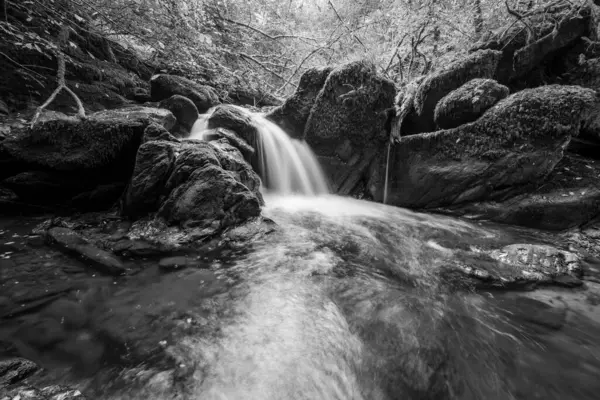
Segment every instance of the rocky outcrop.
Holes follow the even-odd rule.
[[[524,20],[526,28],[521,24],[512,24],[507,27],[502,27],[491,34],[483,37],[481,41],[473,46],[472,51],[487,49],[502,51],[502,55],[496,74],[496,78],[499,82],[512,88],[517,87],[530,87],[543,84],[550,78],[556,76],[556,72],[565,71],[565,64],[568,60],[567,54],[570,49],[577,47],[578,41],[583,37],[596,37],[592,6],[588,2],[580,7],[574,7],[566,3],[558,5],[547,5],[531,11]]]
[[[192,140],[178,141],[151,140],[144,143],[139,150],[131,183],[127,192],[124,207],[124,214],[137,218],[147,213],[156,212],[170,224],[197,229],[200,236],[208,236],[227,227],[240,223],[252,217],[258,217],[263,202],[259,191],[260,180],[237,149],[227,143]]]
[[[312,68],[306,71],[301,77],[297,88],[295,92],[292,96],[285,100],[284,104],[267,113],[267,118],[274,122],[293,138],[302,138],[304,135],[304,130],[313,105],[318,94],[323,87],[327,78],[332,70],[331,66],[322,68]]]
[[[398,134],[403,136],[426,132],[436,131],[436,125],[434,121],[434,115],[436,107],[439,101],[450,93],[473,79],[480,78],[490,79],[494,78],[502,53],[494,50],[483,50],[474,53],[424,77],[412,85],[412,90],[407,91],[396,99],[396,113],[398,117],[395,123]]]
[[[385,129],[387,111],[393,103],[395,88],[392,82],[378,75],[373,65],[365,62],[353,62],[335,69],[329,74],[314,103],[305,127],[304,138],[315,152],[330,179],[334,191],[343,194],[354,193],[368,179],[370,167],[378,155],[378,151],[389,137]]]
[[[476,120],[486,111],[499,101],[508,96],[509,91],[507,87],[499,84],[495,81],[490,79],[475,79],[468,82],[459,88],[451,92],[440,100],[435,107],[434,121],[437,126],[442,129],[451,129]]]
[[[571,137],[577,135],[583,122],[588,120],[597,100],[595,91],[581,87],[552,85],[519,92],[502,101],[488,111],[476,122],[453,129],[402,138],[400,142],[393,147],[390,161],[389,202],[394,205],[421,208],[437,207],[502,197],[506,198],[528,191],[529,185],[536,184],[547,177],[561,159]],[[384,197],[381,192],[376,198]]]
[[[117,197],[99,199],[97,204],[102,206],[116,202],[120,194],[118,187],[122,189],[131,176],[137,151],[146,128],[151,125],[160,126],[164,129],[172,128],[176,120],[168,110],[143,107],[133,107],[124,109],[94,113],[84,120],[55,113],[49,113],[32,129],[27,129],[0,143],[0,154],[5,154],[4,158],[9,174],[5,175],[4,185],[12,189],[24,202],[46,205],[60,204],[64,206],[80,194],[87,193],[87,202],[85,196],[77,198],[78,207],[94,208],[96,200],[94,193],[105,196],[112,191],[99,190],[107,185],[116,188],[111,194]]]
[[[218,96],[214,89],[210,86],[202,85],[181,76],[163,74],[153,75],[150,81],[151,89],[151,97],[152,101],[158,102],[169,98],[175,95],[180,95],[189,98],[195,105],[199,113],[204,113],[210,108],[220,103]]]
[[[198,110],[194,103],[189,99],[183,96],[175,95],[160,102],[159,107],[169,110],[176,118],[177,122],[171,130],[174,133],[178,136],[184,137],[189,135],[194,124],[197,120],[199,115]]]

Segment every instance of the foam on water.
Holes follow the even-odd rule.
[[[260,176],[267,191],[282,194],[295,194],[314,195],[325,194],[329,192],[327,182],[317,159],[307,143],[303,140],[292,139],[278,126],[260,114],[253,113],[241,107],[231,105],[249,117],[257,131],[256,143],[250,143],[256,147],[258,158],[258,166]],[[200,116],[192,129],[191,138],[205,139],[205,135],[208,130],[208,121],[214,109],[210,109],[206,114]]]

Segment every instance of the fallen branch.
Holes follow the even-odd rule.
[[[69,32],[69,27],[63,26],[59,34],[58,48],[54,51],[58,61],[57,78],[58,86],[50,96],[36,111],[31,123],[31,128],[34,127],[43,110],[52,103],[60,92],[63,89],[72,96],[77,104],[78,110],[78,117],[82,119],[86,117],[84,106],[79,98],[71,89],[67,87],[65,80],[65,56],[62,50],[63,46],[65,46],[68,40]]]

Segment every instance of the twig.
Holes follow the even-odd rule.
[[[276,72],[271,70],[262,63],[254,58],[244,53],[238,53],[241,57],[252,61],[261,67],[261,68],[284,81],[285,81],[285,78]]]
[[[79,118],[84,119],[86,116],[84,106],[79,98],[71,89],[67,87],[65,80],[65,57],[62,48],[68,40],[69,32],[69,27],[63,26],[59,34],[59,39],[57,48],[55,51],[58,62],[57,78],[58,86],[50,96],[36,111],[31,123],[31,128],[34,127],[43,110],[52,103],[56,97],[63,89],[72,96],[77,104]]]
[[[406,38],[408,34],[404,34],[403,36],[396,47],[394,52],[387,66],[384,71],[384,73],[387,73],[390,68],[393,61],[401,46]]]
[[[287,38],[292,38],[309,40],[314,42],[318,42],[318,40],[310,37],[306,37],[297,35],[285,34],[287,35],[277,35],[273,36],[259,29],[247,24],[220,16],[221,19],[227,22],[244,27],[262,35],[263,36],[268,38],[272,40],[275,40]]]
[[[362,46],[366,51],[367,49],[363,42],[345,25],[345,21],[342,19],[331,0],[328,0],[329,5],[330,5],[337,17],[341,23],[348,31]]]

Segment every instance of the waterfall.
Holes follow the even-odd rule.
[[[253,113],[241,107],[229,106],[234,107],[250,117],[252,125],[257,129],[256,148],[258,159],[258,171],[266,191],[282,195],[295,194],[309,195],[311,196],[329,193],[328,186],[323,172],[316,157],[305,140],[292,139],[277,125],[260,114]],[[192,130],[191,137],[205,140],[205,134],[208,130],[208,122],[214,109],[210,109],[207,114],[200,115]]]

